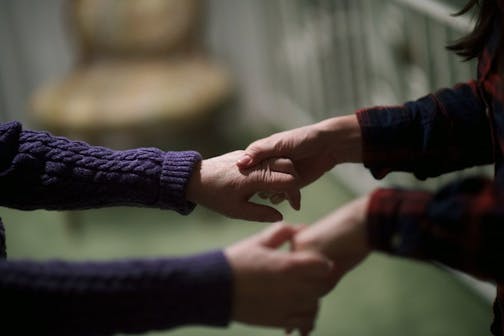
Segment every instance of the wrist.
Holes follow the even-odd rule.
[[[195,164],[193,169],[192,174],[187,185],[185,194],[186,200],[195,203],[199,204],[199,199],[203,186],[202,169],[203,161],[198,162],[200,163]]]
[[[359,260],[370,252],[371,248],[369,243],[366,225],[367,209],[369,200],[369,196],[365,195],[343,206],[297,234],[293,237],[293,246],[295,250],[314,250],[325,255],[331,259],[343,263],[355,264],[355,260]]]
[[[320,135],[328,145],[329,155],[334,158],[335,163],[343,163],[347,162],[358,163],[362,162],[362,142],[360,125],[356,116],[352,114],[352,115],[343,116],[331,118],[320,122],[318,125]]]

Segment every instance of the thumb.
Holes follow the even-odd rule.
[[[291,240],[296,233],[298,229],[296,227],[284,224],[285,223],[275,223],[263,231],[259,235],[259,240],[260,244],[266,247],[273,248],[278,248],[283,244]]]
[[[250,168],[264,160],[273,157],[279,157],[283,155],[282,151],[277,148],[279,148],[273,140],[269,137],[264,139],[258,140],[249,145],[245,150],[242,156],[237,162],[237,166],[241,169]]]

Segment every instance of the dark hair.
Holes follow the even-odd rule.
[[[454,14],[456,16],[462,15],[467,13],[474,9],[478,11],[476,23],[472,32],[451,44],[447,46],[447,49],[453,51],[458,55],[464,58],[466,61],[477,57],[481,54],[490,35],[491,34],[494,17],[500,13],[498,7],[497,0],[469,0],[466,4],[459,12]]]

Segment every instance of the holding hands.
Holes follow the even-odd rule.
[[[279,327],[289,330],[299,329],[302,335],[307,335],[313,328],[319,305],[319,299],[331,290],[336,283],[332,263],[325,257],[316,251],[283,251],[277,249],[282,245],[292,240],[300,229],[295,227],[282,224],[274,224],[258,234],[235,244],[224,250],[233,271],[234,281],[233,319],[248,324]]]
[[[293,243],[295,250],[302,251],[316,251],[326,256],[334,262],[335,271],[341,277],[359,263],[364,260],[371,250],[367,240],[366,217],[367,204],[369,200],[367,195],[346,204],[297,234],[294,238]]]
[[[239,169],[235,163],[244,155],[244,151],[235,151],[220,156],[204,160],[196,167],[188,186],[186,195],[187,199],[211,209],[229,217],[253,221],[273,222],[282,220],[282,214],[272,207],[251,202],[250,198],[257,193],[280,193],[285,195],[294,209],[300,209],[300,200],[299,179],[293,164],[290,159],[275,158],[267,159],[249,168]]]
[[[360,128],[357,119],[354,115],[349,115],[325,120],[315,124],[277,133],[265,138],[256,141],[249,145],[236,164],[243,169],[252,167],[266,160],[273,158],[287,158],[291,160],[299,177],[300,187],[304,187],[317,179],[337,164],[345,162],[361,162]]]
[[[366,233],[365,216],[368,199],[364,197],[346,205],[308,228],[303,229],[281,224],[276,224],[256,235],[228,247],[225,252],[233,273],[233,319],[242,323],[285,328],[288,332],[297,329],[305,336],[313,329],[321,298],[331,290],[343,275],[366,257],[369,252]],[[251,202],[251,198],[255,193],[276,203],[280,199],[286,198],[294,209],[300,209],[300,189],[317,179],[337,164],[343,162],[358,162],[360,158],[360,129],[354,115],[326,120],[316,124],[276,134],[253,143],[244,151],[236,151],[202,161],[196,168],[188,185],[186,195],[187,199],[212,209],[229,217],[257,221],[281,221],[282,214],[272,207]],[[291,251],[278,250],[285,243],[291,243]]]
[[[369,197],[365,196],[347,204],[310,226],[302,229],[282,224],[275,224],[258,234],[227,248],[225,252],[233,271],[234,283],[233,319],[242,323],[285,328],[289,331],[298,329],[301,335],[308,335],[314,327],[319,308],[319,300],[327,294],[346,273],[366,258],[370,251],[367,238],[365,215]],[[292,243],[291,252],[277,249],[285,243]]]
[[[239,243],[227,251],[235,272],[237,286],[235,294],[237,298],[244,296],[245,300],[236,300],[235,318],[247,323],[262,324],[283,327],[288,330],[299,329],[304,336],[312,329],[318,306],[319,298],[331,290],[341,277],[367,257],[371,250],[367,240],[366,215],[369,198],[365,196],[343,206],[319,221],[301,231],[289,226],[274,227],[245,242]],[[287,178],[278,174],[290,174],[292,181],[272,187],[262,187],[261,193],[263,198],[269,197],[273,203],[281,197],[286,197],[295,208],[299,208],[299,189],[311,183],[340,162],[361,162],[360,128],[354,115],[328,119],[319,123],[275,134],[250,144],[245,151],[234,153],[238,158],[235,165],[242,171],[254,169],[276,175],[279,180]],[[266,248],[271,249],[288,240],[292,241],[292,254],[280,251],[274,254],[259,256],[265,253]],[[241,265],[233,261],[233,254],[239,255],[242,250],[247,250],[250,263]],[[262,282],[269,278],[270,285],[257,288],[253,285]],[[259,269],[267,272],[257,275],[265,278],[260,279],[251,272]],[[251,246],[259,243],[262,249],[256,250]],[[257,263],[258,259],[264,260],[262,264]],[[268,277],[267,270],[271,271]]]

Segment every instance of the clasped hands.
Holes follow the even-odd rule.
[[[234,244],[223,250],[230,264],[233,280],[232,320],[248,324],[283,328],[288,331],[299,329],[302,335],[307,335],[313,328],[319,305],[319,299],[332,289],[336,281],[333,264],[328,258],[316,251],[295,249],[294,240],[303,231],[302,227],[280,223],[283,215],[273,207],[252,202],[251,197],[258,193],[279,194],[286,198],[294,209],[300,209],[300,194],[299,179],[291,160],[279,158],[267,159],[249,168],[239,169],[235,163],[244,155],[245,151],[236,151],[216,157],[204,160],[196,167],[187,187],[186,198],[229,217],[253,221],[270,222],[277,222],[256,235]],[[286,244],[292,244],[290,249],[279,249]]]
[[[366,257],[369,253],[365,223],[368,196],[364,196],[337,209],[326,217],[307,227],[300,227],[277,223],[258,234],[228,247],[225,252],[230,264],[234,282],[233,294],[232,319],[243,323],[284,328],[289,332],[298,329],[301,335],[308,335],[314,326],[319,307],[319,300],[333,288],[342,276]],[[318,178],[338,163],[360,161],[360,151],[354,151],[360,145],[358,136],[355,131],[356,121],[348,117],[340,117],[290,131],[278,133],[255,142],[244,151],[237,151],[202,161],[190,181],[187,190],[187,199],[233,218],[267,222],[276,222],[282,220],[282,214],[272,207],[251,202],[251,197],[257,193],[276,203],[286,198],[294,209],[300,209],[300,189]],[[291,245],[290,251],[278,248],[287,243]]]

